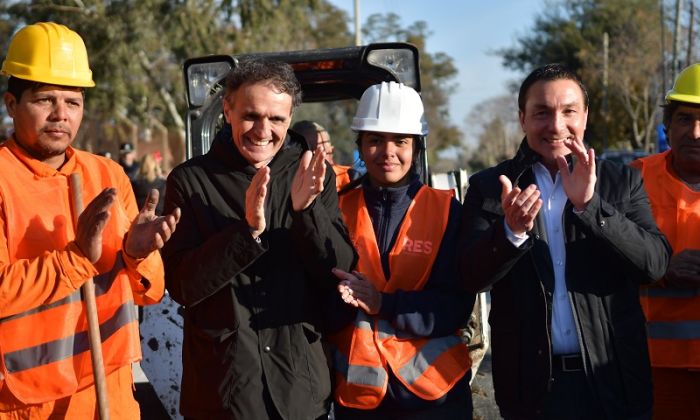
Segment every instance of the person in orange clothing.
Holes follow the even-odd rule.
[[[422,102],[417,92],[408,86],[393,82],[370,86],[364,93],[351,127],[358,133],[358,148],[367,168],[367,174],[357,188],[341,193],[340,208],[359,257],[356,270],[348,272],[335,268],[333,272],[339,278],[338,299],[329,307],[330,330],[336,332],[329,340],[334,346],[336,419],[414,419],[425,418],[472,419],[472,404],[469,384],[471,361],[467,347],[461,341],[458,330],[467,324],[476,296],[458,288],[456,255],[461,206],[450,191],[441,191],[423,185],[414,169],[419,147],[427,133]]]
[[[632,166],[640,168],[656,222],[669,241],[674,251],[667,271],[660,284],[642,289],[641,302],[646,317],[654,394],[654,419],[661,420],[700,418],[700,63],[690,66],[681,72],[666,97],[663,120],[671,149],[633,162]]]
[[[85,88],[94,86],[84,43],[79,35],[65,26],[53,23],[36,23],[23,28],[12,38],[1,72],[9,77],[4,101],[14,128],[13,136],[0,146],[0,419],[95,418],[97,407],[84,306],[79,289],[89,278],[94,278],[110,413],[115,420],[140,418],[138,403],[134,399],[131,365],[141,357],[135,305],[156,304],[164,293],[164,268],[158,251],[170,237],[179,219],[179,208],[166,216],[157,216],[154,211],[158,200],[158,191],[152,192],[147,204],[139,211],[128,179],[119,165],[111,160],[71,147],[83,117]],[[82,176],[80,192],[85,208],[74,224],[71,201],[74,185],[68,181],[73,172]]]
[[[345,186],[350,183],[352,179],[351,174],[352,167],[334,163],[334,148],[331,142],[330,136],[327,130],[318,123],[306,120],[297,122],[293,125],[292,130],[303,136],[306,140],[310,150],[315,150],[319,144],[322,146],[325,158],[331,165],[336,178],[336,188],[338,192]]]

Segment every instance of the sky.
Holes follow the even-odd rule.
[[[454,81],[458,84],[456,92],[451,95],[450,116],[453,124],[463,130],[465,118],[475,105],[491,97],[508,94],[507,85],[509,81],[521,82],[525,75],[504,68],[500,57],[490,53],[501,48],[515,46],[517,37],[526,34],[532,29],[536,16],[542,13],[545,6],[544,0],[399,0],[360,0],[360,22],[364,22],[370,14],[379,13],[384,14],[392,12],[400,16],[402,26],[406,27],[419,20],[425,21],[432,34],[427,40],[426,48],[428,53],[444,52],[453,58],[458,74]],[[347,11],[350,18],[354,18],[354,0],[328,0],[334,5]]]

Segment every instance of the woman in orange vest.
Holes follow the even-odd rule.
[[[336,419],[386,419],[437,418],[472,419],[472,405],[469,385],[471,361],[466,346],[461,342],[459,329],[467,323],[476,297],[457,288],[457,272],[455,257],[460,205],[451,192],[436,190],[422,184],[413,168],[423,136],[427,134],[421,99],[416,91],[402,84],[387,82],[369,87],[363,95],[351,128],[358,133],[358,146],[368,172],[357,184],[362,188],[342,191],[340,201],[341,212],[359,256],[357,268],[351,274],[335,268],[334,273],[339,279],[339,307],[331,311],[331,328],[340,331],[331,338],[334,348]]]

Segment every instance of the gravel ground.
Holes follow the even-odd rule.
[[[502,419],[497,406],[495,402],[491,372],[491,354],[489,349],[484,357],[477,373],[471,385],[474,409],[474,420],[498,420]]]

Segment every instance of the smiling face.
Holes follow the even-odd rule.
[[[5,93],[4,99],[9,116],[13,118],[14,130],[14,137],[17,143],[33,157],[57,169],[65,162],[65,150],[70,146],[76,135],[82,121],[84,101],[82,90],[78,88],[45,85],[35,89],[25,89],[18,101],[12,93]]]
[[[524,109],[518,113],[521,126],[526,135],[529,147],[537,153],[542,156],[544,165],[551,169],[556,169],[556,157],[569,155],[570,151],[564,144],[565,139],[583,140],[587,119],[587,108],[584,102],[583,92],[575,80],[559,79],[557,80],[542,80],[535,83],[528,89]]]
[[[681,178],[687,182],[694,183],[700,182],[700,107],[696,107],[683,105],[679,105],[673,113],[669,126],[668,135],[671,147],[672,159],[674,169]]]
[[[384,187],[394,187],[407,184],[409,178],[408,174],[412,164],[414,149],[413,145],[414,141],[413,135],[376,132],[362,132],[360,151],[372,184]]]
[[[233,141],[239,151],[246,161],[256,168],[262,167],[269,163],[282,146],[291,121],[292,113],[292,97],[286,93],[281,93],[272,85],[266,82],[243,84],[223,101],[224,114],[227,122],[231,124]]]

